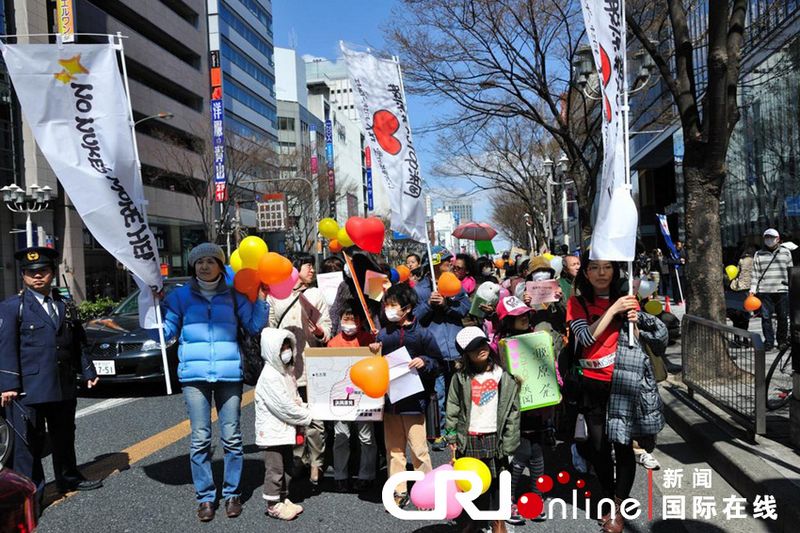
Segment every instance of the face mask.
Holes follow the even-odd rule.
[[[290,348],[285,350],[281,351],[280,355],[281,361],[285,364],[289,364],[291,361],[293,357],[293,352]]]
[[[487,277],[492,275],[493,274],[493,270],[490,268],[486,268],[482,269],[482,274]]]
[[[777,238],[772,237],[770,238],[765,238],[764,241],[765,245],[770,248],[775,246],[777,242]]]
[[[550,273],[546,272],[536,272],[531,275],[531,280],[534,281],[540,281],[549,280],[551,277]]]
[[[350,336],[355,334],[358,330],[357,326],[355,324],[347,323],[341,323],[340,328],[344,334]]]
[[[394,323],[400,322],[403,318],[403,314],[395,308],[385,308],[385,314],[388,320]]]

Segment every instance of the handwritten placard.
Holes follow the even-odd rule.
[[[557,280],[551,279],[552,280],[534,281],[530,281],[526,282],[526,292],[530,295],[532,300],[531,303],[533,305],[556,302],[559,300],[557,293],[560,289],[560,287]]]
[[[304,354],[306,367],[308,404],[313,420],[338,421],[382,421],[384,398],[370,398],[351,382],[349,373],[352,366],[363,359],[374,356],[368,347],[361,348],[306,348]]]
[[[505,359],[509,372],[520,379],[521,383],[520,396],[520,407],[521,411],[531,410],[558,404],[561,400],[561,394],[557,379],[555,364],[555,358],[552,338],[548,332],[537,332],[511,337],[501,340],[499,345],[501,354]]]

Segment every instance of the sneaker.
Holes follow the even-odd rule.
[[[302,513],[305,509],[300,505],[296,504],[292,502],[287,498],[286,498],[283,503],[289,507],[295,510],[298,515]]]
[[[660,463],[650,453],[646,452],[641,453],[636,455],[636,462],[641,465],[645,468],[649,470],[660,470]]]
[[[283,502],[279,502],[272,505],[268,505],[266,513],[269,517],[287,521],[290,521],[296,518],[299,513],[292,507]]]
[[[511,513],[510,518],[506,520],[507,523],[513,525],[525,525],[525,519],[519,514],[517,504],[512,502],[511,509]]]
[[[402,493],[394,493],[394,500],[397,507],[402,509],[408,504],[409,500],[409,496],[407,492]]]
[[[433,442],[431,447],[433,451],[442,451],[446,449],[447,447],[447,443],[445,438],[443,437],[437,437]]]

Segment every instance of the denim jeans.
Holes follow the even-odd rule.
[[[243,464],[243,447],[240,423],[242,382],[192,382],[183,384],[183,391],[191,426],[191,435],[190,458],[192,476],[198,503],[216,502],[216,491],[211,466],[212,448],[212,427],[211,418],[212,396],[218,412],[221,440],[224,452],[224,479],[222,492],[223,500],[240,494],[240,482]]]
[[[442,371],[435,379],[435,390],[439,407],[440,423],[440,435],[443,436],[445,427],[446,417],[446,399],[455,365],[455,361],[447,360],[441,363]]]
[[[761,313],[762,321],[762,329],[765,346],[769,348],[775,344],[775,334],[772,323],[773,318],[777,319],[777,341],[779,345],[789,341],[789,334],[788,330],[789,322],[789,302],[788,293],[760,293],[756,296],[762,301]]]

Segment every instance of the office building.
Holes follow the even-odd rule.
[[[220,44],[223,74],[223,88],[225,111],[225,129],[247,138],[252,138],[262,141],[276,141],[278,128],[275,83],[275,72],[271,4],[270,0],[218,0]]]

